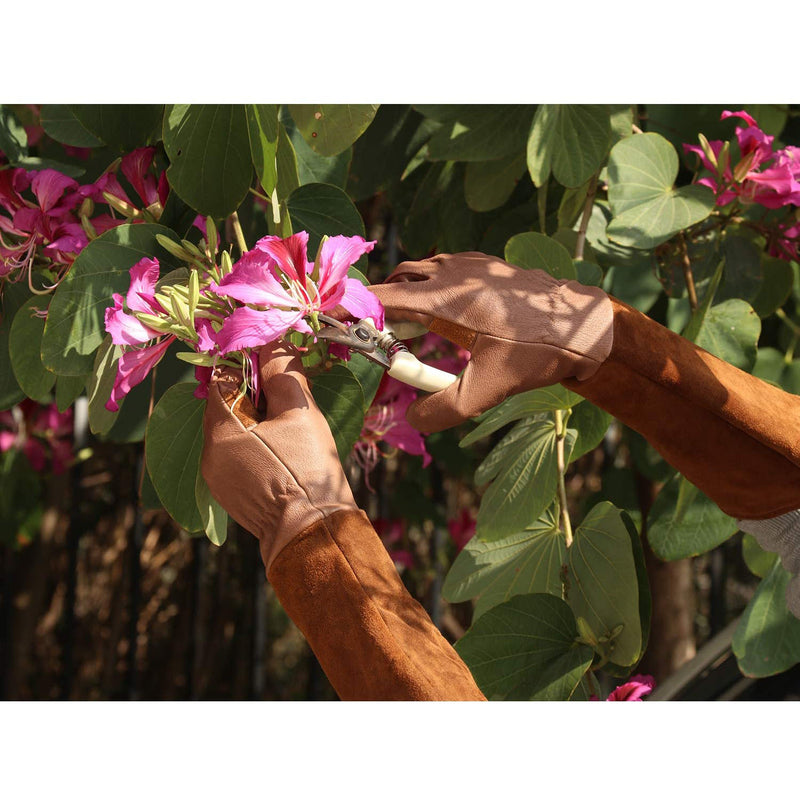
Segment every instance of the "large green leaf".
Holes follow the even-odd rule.
[[[643,646],[637,571],[630,536],[620,511],[609,502],[601,502],[592,509],[575,532],[573,544],[567,551],[568,602],[576,617],[583,618],[597,637],[610,636],[622,625],[621,629],[608,646],[610,662],[623,666],[631,665],[640,658]]]
[[[364,393],[358,380],[352,372],[343,365],[336,365],[330,370],[315,377],[313,381],[312,392],[315,400],[329,423],[340,459],[344,460],[350,453],[363,427],[364,411]]]
[[[118,419],[119,412],[108,411],[105,406],[111,394],[117,373],[117,362],[121,353],[121,348],[112,343],[111,336],[107,335],[103,342],[96,352],[94,363],[87,385],[89,428],[95,435],[108,433]],[[125,398],[118,405],[123,406]]]
[[[335,156],[347,149],[365,131],[372,121],[378,109],[378,104],[349,105],[290,105],[289,110],[301,134],[313,150],[323,156]]]
[[[621,245],[643,249],[651,249],[670,238],[674,234],[708,217],[714,206],[714,196],[709,188],[695,185],[673,188],[678,171],[678,156],[671,144],[656,133],[631,136],[618,142],[611,151],[608,164],[608,195],[613,217],[607,229],[608,237]]]
[[[761,322],[754,310],[744,300],[730,299],[711,307],[706,314],[698,334],[694,340],[697,345],[718,357],[745,371],[750,370],[755,363],[757,352],[757,343],[761,330]]]
[[[277,170],[276,161],[279,129],[278,116],[278,105],[247,105],[246,110],[251,158],[260,183],[267,196],[271,196],[277,182]]]
[[[315,254],[323,235],[365,236],[365,230],[363,221],[355,206],[343,190],[335,186],[324,184],[313,183],[301,186],[294,190],[288,200],[288,208],[294,229],[308,231],[309,235],[308,249],[310,254]],[[367,257],[362,257],[357,264],[363,273]]]
[[[0,150],[13,165],[20,159],[27,157],[28,149],[28,140],[25,128],[11,109],[6,106],[0,105]]]
[[[722,244],[722,252],[725,261],[723,275],[719,286],[715,291],[714,302],[718,303],[727,299],[740,299],[751,302],[758,293],[762,283],[761,250],[756,244],[746,237],[737,235],[727,235]]]
[[[495,160],[523,152],[533,116],[535,107],[523,105],[488,105],[486,106],[462,107],[457,113],[454,121],[449,121],[434,133],[428,144],[428,159],[435,161],[474,161]]]
[[[731,537],[737,530],[736,521],[721,511],[716,504],[679,474],[669,480],[659,493],[649,513],[647,532],[648,540],[653,551],[660,559],[671,561],[697,555],[709,551]]]
[[[150,143],[157,139],[157,134],[164,111],[164,106],[139,104],[133,105],[96,104],[94,105],[74,105],[70,107],[75,116],[82,126],[102,142],[122,152],[127,152]]]
[[[779,555],[762,549],[755,537],[749,534],[744,533],[742,537],[742,556],[749,570],[755,575],[761,578],[765,578],[779,560]]]
[[[202,424],[205,401],[196,399],[193,395],[195,383],[179,383],[167,390],[154,409],[148,424],[145,439],[145,458],[148,472],[160,500],[175,521],[187,531],[198,531],[204,526],[196,500],[196,484],[203,444],[203,433]]]
[[[11,407],[24,398],[25,394],[19,386],[15,377],[12,367],[9,347],[10,331],[15,317],[18,311],[24,304],[30,295],[26,285],[18,283],[6,283],[0,296],[0,410],[5,410]]]
[[[351,146],[334,156],[323,156],[310,147],[288,114],[284,114],[280,119],[292,143],[297,161],[298,179],[300,185],[311,183],[320,183],[334,185],[344,189],[346,184],[353,153]]]
[[[525,170],[525,157],[522,153],[510,155],[503,159],[490,161],[470,162],[466,167],[464,188],[466,202],[473,211],[480,212],[490,211],[504,205],[511,195]]]
[[[65,105],[51,104],[53,105],[43,105],[41,111],[41,124],[46,134],[57,141],[75,147],[100,147],[103,143],[84,126],[77,118],[71,106]]]
[[[525,232],[513,236],[507,243],[505,249],[505,260],[513,265],[526,269],[540,269],[559,279],[576,279],[576,271],[571,255],[564,246],[546,235],[534,232]]]
[[[129,269],[143,257],[158,257],[163,265],[173,263],[155,238],[158,233],[178,242],[176,235],[165,227],[153,224],[126,224],[107,231],[84,248],[55,292],[51,301],[42,341],[42,361],[46,367],[60,375],[86,375],[92,369],[95,352],[105,337],[104,310],[112,305],[112,293],[125,293],[129,285]]]
[[[477,534],[483,541],[495,541],[518,532],[534,522],[555,497],[558,479],[555,422],[548,418],[520,422],[489,455],[484,463],[493,462],[488,474],[495,479],[482,497],[477,520]],[[567,458],[575,442],[575,431],[568,431],[565,447]],[[487,475],[479,468],[476,474],[476,482]]]
[[[528,594],[518,596],[487,611],[479,618],[456,644],[455,649],[467,664],[479,687],[489,700],[568,700],[591,665],[594,653],[591,647],[576,643],[577,633],[575,619],[568,605],[560,598],[547,594]]]
[[[761,678],[785,671],[800,661],[800,620],[793,616],[787,607],[785,597],[786,588],[792,576],[778,561],[761,583],[742,616],[734,634],[732,646],[741,670],[748,677]]]
[[[567,422],[569,428],[575,430],[577,435],[576,441],[570,457],[570,461],[576,460],[599,445],[602,441],[613,418],[609,413],[588,401],[584,401],[576,405]]]
[[[200,469],[198,469],[196,478],[195,491],[195,497],[205,534],[212,543],[219,546],[223,544],[227,537],[228,515],[222,506],[213,497]]]
[[[778,386],[788,392],[800,395],[800,360],[794,360],[787,363],[783,354],[774,348],[763,347],[758,349],[755,366],[752,371],[753,375]]]
[[[460,447],[467,447],[513,421],[552,411],[568,409],[582,402],[583,398],[579,395],[568,390],[560,384],[550,386],[525,392],[511,396],[495,407],[485,412],[477,418],[479,425],[460,441]]]
[[[253,175],[247,114],[244,105],[182,105],[167,106],[164,116],[163,135],[164,144],[170,163],[167,173],[170,185],[184,201],[201,214],[224,218],[235,211],[247,195]]]
[[[768,256],[764,253],[760,253],[761,262],[762,282],[756,295],[752,298],[751,303],[754,310],[762,319],[772,314],[785,303],[791,293],[794,277],[791,264],[785,260]]]
[[[443,597],[450,602],[460,602],[477,597],[473,619],[477,618],[489,609],[519,594],[544,593],[561,596],[560,570],[566,554],[565,538],[558,528],[555,509],[551,506],[527,529],[500,540],[488,542],[473,538],[458,555],[446,577],[442,591]]]
[[[68,376],[62,375],[57,377],[55,388],[55,400],[58,411],[63,412],[69,407],[84,393],[89,375],[75,376]]]
[[[610,108],[605,105],[540,105],[534,119],[527,145],[527,159],[529,171],[535,184],[540,187],[547,179],[551,171],[558,182],[566,187],[578,187],[585,183],[600,167],[611,145]]]
[[[11,327],[9,339],[9,349],[12,369],[20,387],[28,397],[40,403],[50,402],[50,393],[56,378],[55,373],[48,370],[42,364],[40,349],[45,322],[44,318],[36,315],[36,312],[46,312],[50,297],[32,296],[17,313]]]

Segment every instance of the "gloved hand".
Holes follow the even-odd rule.
[[[237,522],[259,538],[263,561],[268,571],[274,559],[293,538],[311,525],[338,511],[358,510],[339,460],[330,427],[312,397],[297,350],[288,343],[276,342],[259,349],[261,391],[266,401],[266,418],[259,415],[248,398],[238,396],[240,378],[232,370],[214,378],[211,383],[204,419],[204,446],[201,461],[202,473],[214,497]]]
[[[452,255],[438,255],[425,261],[401,263],[384,284],[370,287],[384,305],[390,319],[419,322],[440,335],[471,351],[472,357],[460,379],[447,389],[419,399],[409,408],[408,419],[419,431],[432,432],[451,427],[492,407],[514,393],[554,384],[572,376],[584,381],[596,372],[612,348],[613,310],[608,296],[598,288],[585,286],[573,281],[557,280],[541,270],[524,270],[478,252]]]

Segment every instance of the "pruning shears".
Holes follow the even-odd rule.
[[[427,392],[435,392],[445,388],[455,382],[457,376],[419,361],[395,334],[396,327],[386,323],[382,332],[378,330],[371,318],[363,318],[351,324],[347,324],[323,314],[319,314],[318,320],[323,323],[322,329],[316,334],[318,338],[345,346],[352,351],[360,353],[369,360],[383,367],[389,375],[403,382]]]

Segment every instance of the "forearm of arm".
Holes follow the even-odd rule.
[[[614,344],[609,358],[589,381],[565,380],[567,387],[585,396],[646,437],[670,464],[678,469],[731,516],[746,519],[761,519],[776,516],[800,507],[800,398],[770,385],[718,359],[635,310],[614,299]]]
[[[281,551],[270,567],[268,577],[283,607],[304,634],[337,693],[345,700],[485,700],[462,660],[435,627],[421,605],[409,595],[383,545],[363,511],[340,511],[309,527]]]

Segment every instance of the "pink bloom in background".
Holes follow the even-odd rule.
[[[606,699],[608,701],[641,701],[643,697],[651,693],[655,687],[655,681],[653,677],[648,675],[635,675],[629,681],[613,690]],[[598,700],[594,695],[589,699]]]
[[[378,300],[356,279],[347,278],[347,269],[363,255],[371,251],[375,243],[366,241],[361,237],[333,236],[324,242],[320,251],[317,280],[313,279],[314,264],[307,259],[308,233],[303,231],[285,239],[274,236],[264,237],[233,266],[233,270],[210,289],[220,296],[234,299],[246,305],[238,307],[225,321],[216,338],[222,354],[248,347],[257,347],[280,338],[290,330],[313,333],[305,319],[330,310],[340,305],[357,317],[371,316],[379,326],[383,327],[383,310]]]
[[[400,519],[389,520],[381,518],[377,518],[373,523],[376,531],[390,556],[397,567],[413,568],[414,564],[414,558],[410,551],[403,549],[397,549],[397,545],[402,542],[405,532],[405,522]]]
[[[0,453],[15,448],[23,452],[34,470],[41,472],[46,469],[49,457],[54,473],[59,474],[66,470],[72,459],[72,410],[58,411],[56,404],[42,406],[27,398],[13,410],[0,412]]]
[[[422,456],[425,468],[432,460],[426,449],[423,435],[409,424],[406,418],[407,409],[417,396],[415,389],[388,376],[384,375],[373,402],[365,415],[364,422],[360,436],[354,447],[353,454],[356,461],[364,470],[366,483],[369,487],[369,475],[384,454],[379,447],[380,442],[413,455]]]
[[[800,149],[792,146],[773,152],[774,137],[766,135],[757,125],[756,121],[744,111],[724,111],[720,118],[741,118],[747,125],[737,127],[735,133],[740,152],[740,160],[736,165],[728,163],[720,177],[717,168],[700,146],[684,144],[684,151],[698,154],[703,165],[715,177],[703,177],[696,183],[710,187],[716,194],[716,205],[723,206],[737,199],[746,204],[758,204],[770,209],[800,204]],[[725,143],[717,140],[708,143],[715,158],[719,158]]]
[[[469,510],[463,509],[457,517],[448,521],[448,530],[451,538],[456,546],[457,552],[460,552],[463,548],[472,538],[475,534],[476,530],[476,520],[472,515]]]

